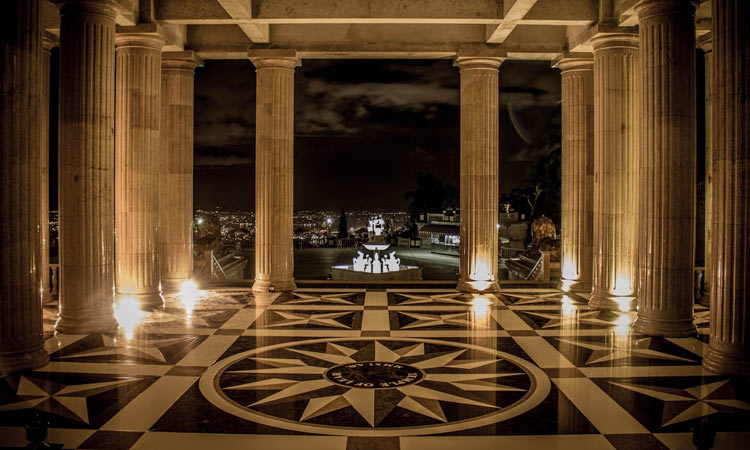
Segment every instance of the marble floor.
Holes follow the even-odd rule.
[[[54,335],[55,304],[45,308],[46,346],[52,362],[39,370],[0,378],[0,448],[23,448],[26,444],[23,426],[35,417],[50,423],[47,441],[55,448],[78,449],[362,449],[525,449],[693,449],[694,429],[699,439],[715,439],[714,449],[744,449],[750,437],[750,381],[711,374],[699,364],[707,341],[709,311],[696,305],[696,322],[701,334],[693,338],[655,338],[633,334],[629,327],[635,313],[589,310],[586,297],[551,289],[505,286],[500,295],[463,295],[441,283],[360,288],[342,285],[301,283],[297,293],[253,295],[248,289],[232,288],[178,294],[167,297],[165,309],[145,313],[126,300],[116,309],[121,328],[113,335]]]

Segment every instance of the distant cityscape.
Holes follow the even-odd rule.
[[[217,219],[220,226],[221,244],[246,249],[253,246],[255,233],[255,212],[243,211],[195,210],[194,223],[197,229],[206,223]],[[323,211],[303,210],[295,213],[293,218],[294,236],[297,245],[323,246],[329,237],[339,237],[339,222],[341,211]],[[360,235],[366,232],[369,219],[374,216],[382,216],[386,223],[386,229],[390,231],[397,231],[407,227],[410,217],[408,212],[392,212],[361,210],[347,212],[347,226],[350,236]],[[49,216],[50,244],[53,248],[58,248],[59,230],[59,215],[57,211],[51,211]]]

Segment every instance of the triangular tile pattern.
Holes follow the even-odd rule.
[[[129,448],[169,437],[221,446],[221,438],[272,437],[274,443],[312,441],[337,433],[357,445],[369,438],[398,449],[400,436],[429,434],[443,426],[455,426],[454,431],[440,432],[441,439],[456,439],[454,446],[471,447],[474,437],[495,438],[498,446],[538,448],[556,440],[576,448],[636,445],[642,441],[670,448],[699,423],[721,434],[721,439],[739,439],[750,423],[747,381],[707,374],[700,364],[710,318],[708,309],[696,306],[696,324],[703,334],[698,338],[665,339],[634,334],[630,328],[634,314],[588,309],[586,295],[569,294],[550,288],[513,287],[482,299],[438,285],[385,286],[387,306],[367,306],[365,289],[343,287],[332,283],[290,293],[255,297],[250,289],[216,289],[187,304],[177,295],[167,296],[165,309],[146,312],[133,330],[121,329],[109,335],[53,335],[58,305],[45,305],[43,321],[52,363],[42,370],[0,378],[0,420],[12,433],[0,433],[0,446],[9,446],[10,435],[23,436],[22,426],[36,413],[53,427],[70,431],[51,435],[70,448]],[[529,411],[497,420],[487,418],[516,408],[545,376],[550,382],[548,392]],[[207,375],[225,363],[226,367],[216,375],[215,394],[259,415],[244,416],[218,407],[207,393]],[[144,421],[127,406],[147,400],[150,407],[141,412],[150,419],[142,430],[112,428],[112,424]],[[366,330],[367,314],[387,314],[390,323],[374,334]],[[364,388],[345,383],[382,383],[382,388]],[[522,364],[531,366],[539,378],[532,382]],[[415,435],[411,442],[428,447],[430,443]],[[170,395],[172,379],[184,386]],[[314,427],[301,431],[296,426]]]

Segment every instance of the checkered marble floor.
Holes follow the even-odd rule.
[[[693,449],[693,430],[697,427],[715,432],[715,449],[743,448],[750,437],[750,381],[713,375],[699,364],[707,341],[709,311],[696,305],[697,338],[663,339],[633,334],[629,327],[635,314],[589,310],[586,297],[551,289],[507,287],[498,295],[477,296],[459,293],[439,283],[363,289],[339,285],[303,284],[296,293],[254,295],[247,289],[214,289],[194,298],[169,296],[162,311],[117,310],[121,328],[113,335],[54,335],[55,305],[45,308],[46,346],[52,362],[39,370],[0,378],[0,448],[21,448],[26,445],[23,426],[36,413],[51,424],[47,441],[59,448],[100,449],[357,449],[622,449]]]

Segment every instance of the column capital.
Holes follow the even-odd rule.
[[[295,49],[253,49],[248,52],[248,57],[258,69],[274,68],[279,69],[287,69],[292,70],[301,65],[301,60]]]
[[[569,53],[565,52],[551,62],[552,67],[557,68],[564,72],[576,70],[593,70],[593,54],[589,53]]]
[[[700,3],[696,0],[642,0],[634,6],[634,8],[639,20],[642,20],[651,16],[669,14],[685,14],[694,15],[696,7]]]
[[[633,33],[627,32],[613,32],[611,33],[601,33],[594,36],[591,40],[594,52],[601,50],[614,48],[635,49],[639,49],[639,36],[637,32]]]
[[[165,43],[164,33],[162,28],[158,24],[152,23],[146,23],[133,26],[116,26],[115,43],[116,48],[133,47],[155,49],[161,49]]]
[[[697,47],[704,51],[706,53],[711,53],[713,48],[713,37],[711,32],[703,35],[696,39]]]
[[[61,15],[74,14],[85,14],[102,15],[107,17],[113,19],[118,15],[119,6],[115,0],[58,0],[54,2],[58,6]]]
[[[203,67],[204,63],[203,59],[198,56],[193,50],[183,50],[185,51],[173,52],[162,52],[162,70],[178,70],[193,71],[197,67]]]
[[[454,66],[458,66],[460,70],[471,69],[492,69],[497,70],[507,56],[507,52],[503,49],[459,49],[454,60]]]

